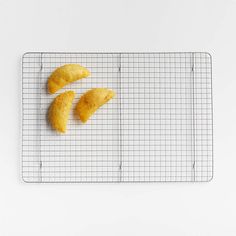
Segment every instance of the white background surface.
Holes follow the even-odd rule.
[[[235,108],[236,98],[235,86],[236,82],[235,72],[236,64],[236,36],[235,32],[236,12],[236,0],[212,1],[193,1],[185,0],[175,1],[127,0],[113,1],[71,0],[43,1],[29,0],[15,1],[0,0],[0,65],[1,69],[0,98],[0,146],[0,236],[23,236],[41,236],[110,235],[142,235],[183,236],[236,235],[236,185],[235,156],[236,116]],[[209,183],[187,184],[109,184],[24,184],[20,179],[20,67],[21,55],[26,51],[209,51],[213,57],[214,134],[215,172],[213,181]]]

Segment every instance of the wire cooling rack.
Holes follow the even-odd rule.
[[[23,55],[22,64],[22,178],[26,182],[147,182],[208,181],[212,179],[213,173],[212,106],[212,75],[211,57],[208,53],[196,52],[187,52],[185,53],[27,53]],[[116,91],[116,97],[99,109],[85,125],[74,119],[72,111],[68,124],[68,132],[64,135],[60,135],[51,130],[47,122],[47,110],[55,96],[67,90],[74,90],[77,94],[73,107],[77,103],[80,96],[90,88],[105,87]],[[88,68],[91,72],[91,76],[71,84],[62,89],[55,95],[48,95],[46,88],[47,79],[55,68],[68,63],[78,63]]]

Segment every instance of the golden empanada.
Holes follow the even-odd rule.
[[[48,80],[48,89],[49,93],[53,94],[66,85],[73,82],[89,76],[90,74],[89,70],[82,66],[78,64],[66,64],[56,69],[50,76]]]
[[[53,129],[57,130],[58,132],[65,133],[66,131],[67,122],[69,117],[69,113],[71,109],[72,103],[75,96],[75,93],[72,91],[67,91],[57,96],[52,103],[49,109],[48,116],[49,121]]]
[[[111,99],[112,98],[114,97],[115,93],[111,90],[104,88],[96,88],[90,90],[81,96],[81,97],[77,105],[76,106],[75,111],[76,117],[77,115],[84,124],[96,110]]]

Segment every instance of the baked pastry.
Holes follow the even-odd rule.
[[[69,113],[71,109],[72,103],[75,96],[75,93],[72,91],[67,91],[57,96],[54,100],[50,106],[48,114],[48,119],[53,129],[54,129],[59,132],[64,133],[66,132],[66,128],[68,119],[69,117]]]
[[[96,111],[96,110],[104,104],[108,102],[110,99],[114,97],[115,93],[111,90],[104,88],[96,88],[88,91],[84,94],[81,97],[75,109],[75,115],[80,118],[80,119],[84,124]]]
[[[90,74],[89,70],[82,66],[78,64],[67,64],[58,68],[54,71],[53,71],[48,80],[48,91],[51,95],[68,84],[81,79],[84,78],[88,77]]]

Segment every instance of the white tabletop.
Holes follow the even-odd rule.
[[[102,0],[98,1],[86,0],[50,0],[21,0],[0,0],[0,60],[1,70],[0,99],[1,103],[0,132],[1,153],[0,158],[0,235],[5,236],[54,236],[126,235],[199,236],[219,235],[236,236],[235,220],[236,216],[236,194],[235,187],[236,173],[235,169],[236,159],[235,143],[236,115],[235,108],[236,94],[235,90],[236,42],[235,26],[236,18],[236,0],[215,1],[211,0],[189,1],[126,0],[114,1]],[[21,56],[26,51],[134,51],[206,51],[211,53],[213,58],[214,134],[214,155],[215,163],[213,180],[208,183],[116,184],[24,184],[20,178],[20,110]]]

